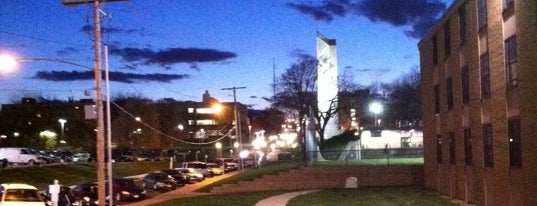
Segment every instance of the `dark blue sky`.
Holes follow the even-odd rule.
[[[214,97],[223,101],[233,101],[232,93],[221,88],[237,86],[248,87],[237,91],[237,101],[263,108],[269,104],[260,98],[272,95],[273,67],[278,76],[296,60],[292,54],[301,53],[315,55],[315,38],[318,31],[327,37],[337,40],[338,65],[340,73],[348,72],[354,75],[357,83],[367,85],[375,81],[390,81],[410,69],[419,67],[418,42],[439,15],[451,4],[452,0],[354,0],[297,1],[279,0],[235,1],[205,0],[194,1],[146,0],[129,0],[102,4],[102,11],[110,16],[102,18],[103,43],[109,46],[109,59],[112,78],[111,86],[112,96],[120,94],[135,94],[154,99],[167,98],[199,101],[206,89]],[[91,5],[65,6],[60,1],[26,0],[0,0],[0,53],[14,55],[20,58],[38,58],[59,59],[93,67],[93,15]],[[15,73],[1,75],[0,97],[2,103],[7,103],[24,95],[39,95],[51,98],[66,99],[71,96],[76,99],[85,98],[83,90],[94,88],[91,74],[75,67],[41,62],[27,62],[21,63]]]

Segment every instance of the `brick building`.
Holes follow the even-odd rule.
[[[425,186],[449,197],[478,205],[537,205],[537,126],[537,0],[456,0],[419,44],[421,63],[421,87],[425,157]]]

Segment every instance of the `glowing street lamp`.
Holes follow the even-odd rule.
[[[375,126],[380,126],[380,119],[378,119],[378,115],[383,112],[383,107],[381,103],[377,102],[372,102],[374,103],[371,103],[369,108],[371,112],[375,115]]]

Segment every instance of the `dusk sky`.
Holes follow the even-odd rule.
[[[221,89],[232,87],[248,87],[237,91],[237,101],[261,110],[269,105],[262,97],[272,96],[273,67],[277,76],[297,60],[292,54],[303,53],[316,56],[316,32],[337,41],[338,67],[340,74],[346,72],[354,75],[356,83],[366,86],[373,82],[388,82],[408,71],[419,67],[419,54],[416,44],[454,0],[330,0],[320,1],[260,0],[243,1],[231,0],[130,0],[102,4],[102,11],[110,17],[102,17],[103,45],[109,46],[109,61],[111,77],[111,97],[121,94],[138,95],[152,99],[171,98],[180,101],[201,101],[202,94],[207,90],[213,97],[225,102],[233,101],[232,91]],[[93,5],[65,6],[61,0],[0,0],[0,54],[8,54],[21,58],[41,58],[62,60],[92,67],[94,63],[93,36]],[[94,93],[84,97],[84,90],[94,88],[93,73],[77,67],[45,62],[21,62],[15,72],[8,74],[0,74],[0,103],[9,103],[24,96],[42,96],[61,100],[87,98],[94,98]]]

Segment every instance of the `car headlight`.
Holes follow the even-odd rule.
[[[126,191],[121,191],[121,194],[126,195],[130,195],[130,192]]]
[[[147,192],[148,191],[144,190],[140,193],[142,194],[146,194]]]

